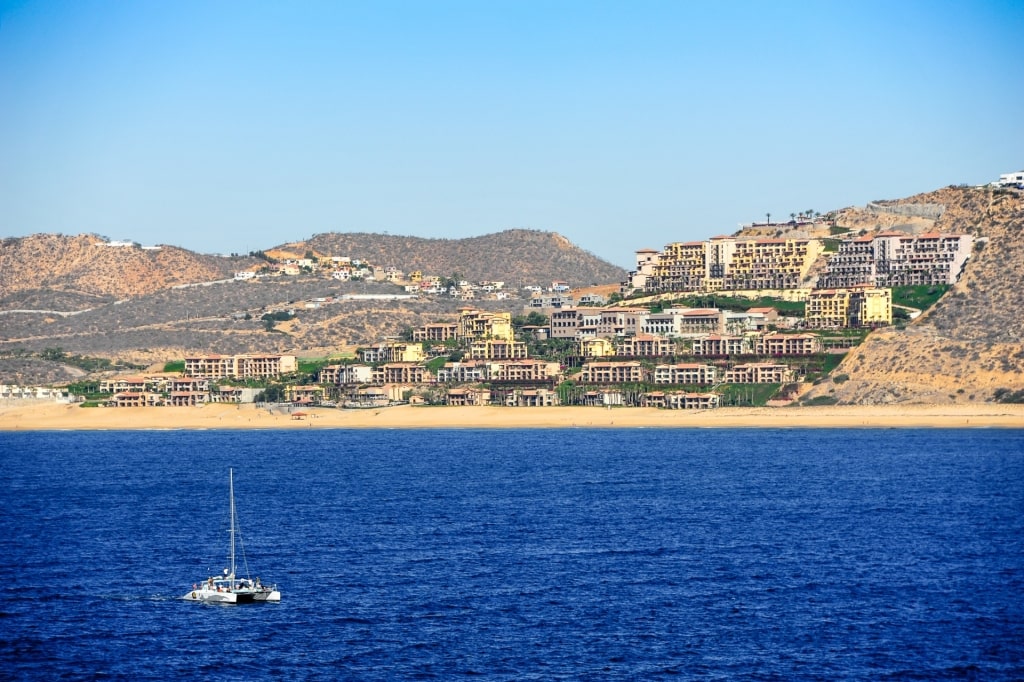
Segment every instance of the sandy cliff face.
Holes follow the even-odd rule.
[[[959,282],[938,304],[904,330],[888,330],[873,333],[862,346],[851,352],[830,379],[815,387],[804,397],[830,396],[845,404],[934,403],[966,403],[990,400],[997,389],[1024,390],[1024,200],[1019,192],[971,188],[949,188],[907,199],[903,203],[943,203],[945,210],[932,228],[940,232],[973,234],[980,241]]]

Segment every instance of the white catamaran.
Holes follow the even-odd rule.
[[[193,584],[192,590],[182,597],[187,600],[214,603],[234,604],[260,602],[280,602],[281,595],[276,586],[263,584],[259,576],[254,580],[249,577],[240,531],[238,527],[233,490],[233,469],[229,469],[230,520],[230,568],[225,568],[223,576],[210,576],[205,581]],[[236,533],[238,537],[238,543],[242,550],[243,562],[246,569],[246,577],[236,577]]]

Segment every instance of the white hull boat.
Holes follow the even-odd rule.
[[[225,568],[222,576],[211,576],[199,583],[194,583],[191,590],[182,599],[210,603],[235,604],[265,602],[278,602],[282,599],[280,592],[275,585],[264,584],[259,577],[252,579],[248,576],[240,577],[236,575],[236,534],[240,543],[241,537],[238,525],[233,490],[233,470],[229,470],[230,526],[229,532],[230,536],[229,568]]]

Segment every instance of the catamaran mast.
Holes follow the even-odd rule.
[[[235,537],[236,527],[235,529],[236,520],[235,503],[233,493],[233,468],[229,468],[229,475],[230,512],[230,580],[235,578]]]

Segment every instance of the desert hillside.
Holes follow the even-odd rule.
[[[998,390],[1024,390],[1024,199],[1020,191],[985,188],[952,187],[885,204],[912,213],[915,206],[944,208],[938,218],[910,218],[906,215],[887,214],[885,230],[896,224],[916,223],[940,232],[973,234],[979,240],[959,282],[938,304],[903,330],[885,330],[872,333],[864,344],[852,351],[832,375],[804,397],[831,396],[842,404],[934,403],[963,403],[990,401]],[[838,224],[870,231],[880,220],[876,211],[846,209]]]
[[[51,234],[39,234],[26,237],[0,239],[0,310],[23,309],[78,310],[111,300],[142,296],[180,285],[209,282],[232,278],[236,271],[266,265],[264,261],[246,256],[223,257],[200,254],[174,246],[146,249],[136,246],[112,246],[96,235],[67,236]],[[502,281],[511,287],[533,284],[548,286],[554,281],[567,281],[572,287],[621,282],[626,272],[578,247],[556,233],[527,230],[510,230],[467,239],[431,239],[362,233],[330,233],[265,249],[266,254],[279,258],[302,258],[311,253],[317,256],[347,256],[374,265],[447,278],[455,276],[471,281]]]
[[[422,297],[416,300],[354,300],[369,294],[406,294],[399,286],[380,282],[340,282],[323,273],[233,282],[234,271],[267,264],[254,258],[204,256],[173,247],[152,250],[131,246],[107,246],[96,236],[37,235],[0,241],[0,383],[58,382],[79,376],[74,368],[39,356],[48,349],[59,349],[69,354],[139,363],[166,361],[192,353],[282,352],[322,356],[398,334],[408,327],[456,318],[463,301],[442,297]],[[505,310],[522,308],[520,284],[550,286],[553,281],[618,283],[625,275],[624,271],[601,260],[552,233],[516,230],[464,240],[435,240],[368,234],[330,234],[266,249],[268,258],[302,258],[308,255],[344,255],[377,265],[472,280],[504,280],[512,301],[472,301],[475,307]],[[267,327],[264,315],[291,312],[295,318]]]
[[[45,291],[77,294],[86,298],[123,298],[142,295],[181,284],[217,280],[232,277],[235,270],[254,261],[247,258],[226,258],[199,254],[174,246],[162,246],[157,249],[144,249],[138,246],[112,246],[101,238],[94,235],[67,236],[51,234],[39,234],[21,238],[7,238],[0,241],[0,300],[25,291]]]

